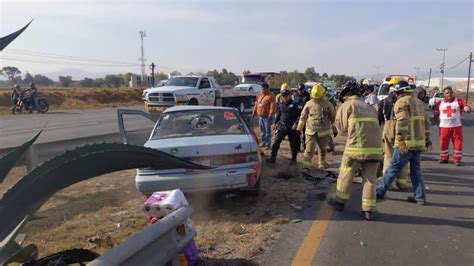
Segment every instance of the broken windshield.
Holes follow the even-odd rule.
[[[182,111],[165,113],[161,116],[153,133],[152,139],[159,139],[185,137],[196,136],[223,135],[228,135],[245,134],[246,132],[243,122],[236,112],[229,110],[192,110],[188,111]]]

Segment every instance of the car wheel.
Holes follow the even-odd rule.
[[[254,187],[248,189],[247,191],[248,195],[253,196],[251,197],[255,197],[259,196],[261,188],[261,177],[260,177]]]
[[[195,99],[191,99],[188,103],[188,105],[199,105],[197,100]]]

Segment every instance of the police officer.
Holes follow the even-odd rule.
[[[291,158],[290,165],[295,165],[300,145],[300,137],[298,132],[296,129],[299,116],[299,112],[298,107],[291,98],[291,92],[288,90],[283,90],[281,93],[281,101],[278,106],[277,111],[275,123],[273,124],[272,129],[275,130],[275,137],[274,142],[272,146],[272,150],[271,155],[266,161],[271,164],[275,163],[276,157],[281,143],[286,136],[288,136],[292,153]]]
[[[341,160],[340,170],[337,182],[336,194],[327,198],[328,203],[338,211],[342,211],[349,198],[351,185],[357,169],[360,167],[363,179],[362,202],[362,214],[366,220],[373,220],[376,202],[376,197],[377,167],[382,158],[382,152],[381,131],[378,123],[377,114],[374,108],[362,101],[360,97],[362,92],[358,83],[354,80],[346,83],[342,91],[339,99],[343,104],[338,108],[335,123],[339,134],[347,136],[346,144],[343,156]]]
[[[310,95],[306,88],[305,84],[300,84],[300,86],[297,91],[293,94],[293,99],[294,103],[298,105],[299,112],[301,113],[305,105],[310,99]],[[305,134],[301,134],[301,140],[303,148],[303,152],[306,148],[306,144],[305,143],[306,141]],[[303,127],[303,131],[305,130]]]
[[[407,198],[407,202],[417,203],[425,206],[426,200],[424,180],[421,168],[421,152],[431,148],[430,133],[430,121],[425,111],[424,105],[417,97],[414,93],[408,82],[401,80],[395,86],[397,96],[397,100],[394,107],[394,111],[396,120],[396,137],[395,146],[389,168],[377,186],[377,198],[383,199],[386,192],[389,186],[400,173],[403,167],[409,162],[410,164],[410,176],[414,191],[414,195]]]
[[[325,159],[326,155],[326,148],[331,124],[334,124],[335,114],[335,110],[333,105],[328,100],[324,99],[325,91],[324,87],[320,83],[314,85],[311,91],[311,100],[306,103],[302,111],[298,125],[298,130],[304,134],[306,134],[306,148],[304,154],[304,170],[309,172],[311,164],[313,155],[314,156],[316,145],[317,144],[319,149],[318,156],[318,167],[325,170],[328,166]],[[305,129],[303,133],[303,128]]]

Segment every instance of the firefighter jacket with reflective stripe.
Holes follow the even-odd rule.
[[[329,135],[329,130],[335,119],[335,110],[333,105],[328,101],[322,98],[317,99],[312,99],[306,103],[301,113],[298,125],[298,130],[302,131],[306,124],[306,129],[305,134],[310,136],[314,135],[318,132],[318,137],[326,136]]]
[[[404,140],[409,150],[418,151],[425,151],[426,140],[430,138],[430,121],[428,116],[425,111],[425,107],[422,101],[415,97],[413,93],[405,93],[402,97],[397,100],[394,107],[394,111],[396,120],[396,132],[397,138],[395,146],[399,140]]]
[[[365,103],[357,96],[351,96],[337,109],[335,124],[339,133],[343,136],[347,136],[347,138],[344,155],[351,159],[362,160],[382,160],[382,145],[381,130],[377,116],[377,112],[369,105]]]

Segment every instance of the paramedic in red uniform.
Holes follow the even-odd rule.
[[[453,157],[454,164],[460,167],[462,156],[462,150],[463,136],[462,131],[461,116],[463,112],[469,112],[469,107],[467,107],[464,101],[454,96],[453,88],[449,87],[443,89],[444,99],[436,104],[434,115],[435,120],[439,122],[440,152],[440,159],[439,163],[444,164],[448,163],[449,157],[449,143],[452,139],[454,152]]]

